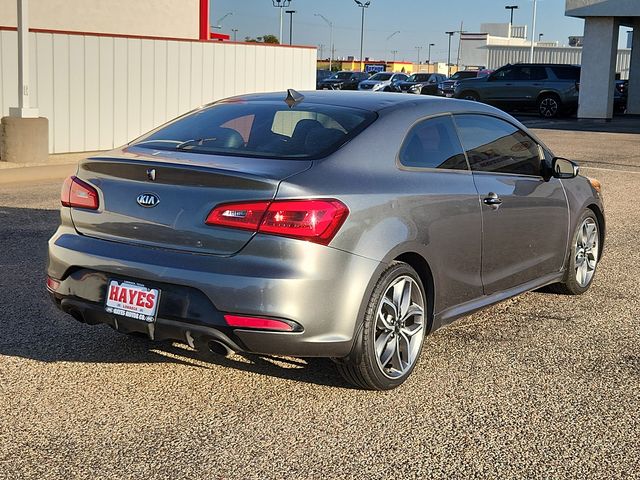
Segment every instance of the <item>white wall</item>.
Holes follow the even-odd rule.
[[[199,0],[29,0],[29,28],[70,31],[147,36],[153,36],[192,39],[199,39]],[[0,26],[17,27],[17,0],[0,0]]]
[[[208,102],[238,94],[295,89],[315,89],[316,49],[310,48],[212,42],[155,40],[101,36],[36,33],[30,34],[31,105],[40,109],[40,115],[49,118],[49,151],[55,153],[100,150],[114,148],[179,115]],[[17,106],[17,32],[0,30],[0,114],[8,115],[9,107]]]

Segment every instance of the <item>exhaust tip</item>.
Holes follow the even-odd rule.
[[[207,345],[209,351],[215,354],[224,356],[228,356],[234,353],[232,349],[225,344],[217,340],[208,340]]]

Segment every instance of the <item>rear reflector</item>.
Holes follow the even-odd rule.
[[[294,330],[293,326],[283,321],[279,320],[253,317],[230,315],[224,315],[225,320],[229,326],[243,328],[247,328],[280,331],[292,331]]]
[[[97,191],[95,188],[85,182],[74,176],[72,176],[67,178],[64,182],[61,193],[61,205],[68,207],[73,207],[97,210],[99,206],[99,199]]]
[[[266,201],[228,204],[215,207],[205,220],[205,224],[253,230],[258,232],[305,240],[326,245],[331,241],[345,220],[349,212],[348,208],[340,201],[333,199],[311,199],[309,200],[278,200],[271,202]]]
[[[49,290],[53,291],[57,291],[60,285],[60,282],[51,278],[47,276],[46,285]]]

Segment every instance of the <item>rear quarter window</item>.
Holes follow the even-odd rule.
[[[563,80],[567,80],[580,81],[580,76],[581,71],[579,67],[562,66],[554,66],[556,67],[551,67],[551,69],[557,78]]]

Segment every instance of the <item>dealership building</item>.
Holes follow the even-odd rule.
[[[28,3],[24,0],[0,0],[0,115],[3,119],[0,131],[0,160],[34,162],[34,156],[58,153],[104,150],[114,148],[183,113],[214,100],[245,93],[315,88],[316,47],[230,42],[227,35],[211,31],[209,0],[29,0],[25,13],[27,18],[26,50],[20,56],[18,45],[18,5]],[[23,146],[35,144],[44,130],[44,147],[13,158],[9,153],[16,142]]]

